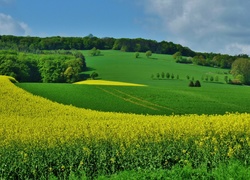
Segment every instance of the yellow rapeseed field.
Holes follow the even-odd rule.
[[[100,80],[87,80],[83,81],[80,81],[73,84],[78,84],[93,85],[101,85],[116,86],[145,86],[147,85],[139,84],[132,83],[122,82],[116,81]]]
[[[33,95],[17,87],[11,82],[7,76],[0,76],[0,177],[8,179],[17,178],[33,178],[42,177],[46,178],[52,174],[59,177],[66,177],[72,172],[84,172],[90,177],[100,174],[108,174],[117,172],[122,170],[140,168],[167,168],[177,164],[185,165],[188,164],[197,167],[203,164],[215,166],[217,163],[226,161],[232,159],[236,159],[248,164],[250,163],[250,114],[202,115],[183,115],[161,116],[141,115],[94,111],[61,104]]]

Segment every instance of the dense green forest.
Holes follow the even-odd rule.
[[[221,56],[224,56],[220,58],[225,59],[234,57],[236,56],[223,55],[216,53],[207,53],[195,52],[187,47],[183,47],[182,45],[171,42],[164,41],[158,42],[154,40],[151,40],[139,38],[134,39],[124,38],[116,39],[111,37],[99,38],[94,36],[90,34],[89,36],[81,37],[62,37],[58,36],[50,37],[36,37],[24,36],[0,35],[0,50],[4,50],[8,49],[25,52],[38,53],[42,50],[88,50],[94,47],[103,50],[107,49],[120,50],[128,52],[145,52],[150,50],[154,53],[163,54],[173,54],[179,51],[183,56],[192,57],[196,57],[196,59],[208,59],[212,60],[215,56],[217,60]],[[241,56],[248,57],[248,55],[244,54],[240,54],[235,57]],[[204,64],[203,62],[199,64]]]
[[[41,52],[40,54],[36,54],[20,52],[11,50],[0,50],[0,74],[4,75],[8,75],[13,77],[22,82],[74,82],[80,79],[80,73],[86,69],[86,65],[85,58],[82,53],[78,52],[60,51],[49,51]]]
[[[233,56],[225,54],[195,52],[190,49],[179,44],[175,44],[171,42],[164,41],[160,42],[153,40],[138,38],[134,39],[124,38],[116,39],[111,37],[101,38],[96,37],[91,34],[89,36],[83,37],[62,37],[58,36],[52,37],[37,37],[4,35],[0,36],[0,74],[14,76],[18,81],[41,82],[73,82],[80,79],[80,73],[84,71],[87,67],[84,55],[76,50],[93,50],[92,55],[100,55],[100,50],[105,50],[109,49],[118,50],[126,52],[148,52],[160,54],[168,54],[173,55],[177,63],[190,63],[198,65],[230,69],[235,60],[241,58],[248,58],[248,55],[244,54],[235,55]]]
[[[91,35],[84,37],[62,37],[58,36],[54,37],[47,37],[43,38],[39,37],[32,37],[26,36],[28,37],[18,36],[4,35],[0,37],[0,49],[10,49],[18,51],[29,52],[36,53],[42,50],[87,50],[91,49],[95,47],[102,50],[107,49],[120,50],[128,52],[146,52],[148,49],[155,53],[164,54],[173,54],[178,51],[182,52],[183,56],[195,56],[196,54],[195,52],[186,47],[184,47],[179,44],[175,44],[171,42],[167,42],[165,41],[159,42],[152,40],[148,40],[139,38],[135,39],[121,38],[122,39],[108,38],[110,37],[104,38],[98,38]]]

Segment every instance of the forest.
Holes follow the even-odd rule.
[[[80,79],[80,73],[86,69],[86,65],[85,58],[82,53],[78,52],[60,51],[44,51],[37,54],[28,53],[20,52],[12,50],[0,50],[0,74],[5,75],[11,76],[22,82],[47,82],[45,83],[54,82],[74,82]]]
[[[158,42],[154,40],[148,40],[139,38],[135,39],[123,38],[119,39],[111,38],[113,37],[98,38],[92,35],[89,35],[85,37],[62,37],[58,36],[54,37],[47,37],[43,38],[39,37],[35,37],[25,36],[27,37],[20,36],[4,35],[0,37],[0,49],[4,50],[9,49],[18,51],[36,53],[42,50],[88,50],[94,47],[102,50],[107,49],[120,50],[128,52],[146,52],[148,49],[155,53],[164,54],[173,54],[179,50],[184,56],[195,56],[196,54],[195,52],[186,47],[184,47],[179,44],[175,44],[172,42],[165,42],[167,41]]]

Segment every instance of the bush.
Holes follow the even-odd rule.
[[[177,58],[176,61],[176,63],[191,64],[193,63],[191,59],[189,58],[179,57],[181,58]]]
[[[194,85],[196,87],[201,87],[200,81],[198,80],[197,79]]]
[[[90,55],[93,56],[99,56],[101,53],[102,52],[98,49],[95,48],[97,47],[95,47],[91,49]]]
[[[97,74],[99,73],[93,72],[90,76],[93,80],[100,75]]]
[[[166,78],[165,77],[165,73],[163,71],[161,75],[162,79]]]
[[[139,52],[136,52],[135,54],[135,58],[139,58],[139,54],[140,56]]]
[[[195,82],[191,81],[190,80],[189,87],[194,87],[194,83]]]
[[[166,78],[169,79],[170,77],[170,73],[166,73]]]
[[[160,73],[157,73],[156,77],[159,79],[160,77]]]
[[[151,55],[152,57],[152,51],[148,50],[147,52],[146,50],[146,56],[148,59]]]

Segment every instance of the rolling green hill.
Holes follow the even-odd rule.
[[[87,56],[86,61],[89,68],[93,71],[97,71],[101,78],[107,80],[124,81],[128,82],[145,84],[150,85],[157,85],[164,86],[164,84],[151,80],[152,73],[155,77],[157,73],[168,73],[176,75],[179,75],[179,79],[186,80],[187,75],[196,79],[201,79],[202,76],[211,75],[218,75],[223,82],[224,77],[224,73],[228,73],[228,70],[226,70],[215,68],[197,66],[190,64],[179,64],[175,62],[171,55],[153,54],[150,58],[146,58],[145,53],[140,53],[139,58],[135,58],[135,53],[131,53],[118,51],[102,51],[104,56]],[[83,51],[84,54],[88,54],[88,51]]]
[[[118,86],[88,85],[66,84],[25,83],[19,83],[18,86],[33,93],[64,104],[70,104],[79,107],[103,111],[110,111],[143,114],[158,114],[162,115],[177,114],[223,114],[227,112],[250,112],[249,108],[250,104],[250,94],[249,87],[245,86],[236,86],[225,84],[224,79],[225,75],[230,76],[227,69],[223,69],[199,66],[188,64],[179,64],[175,62],[172,56],[166,55],[153,54],[150,58],[146,58],[145,53],[140,53],[139,58],[135,58],[135,53],[131,53],[107,50],[102,52],[102,56],[88,56],[89,51],[83,51],[90,71],[84,73],[90,73],[94,71],[99,74],[99,79],[104,80],[141,84],[146,85],[141,87],[133,86]],[[201,88],[188,87],[189,81],[187,76],[201,82]],[[157,78],[157,73],[161,74],[165,73],[174,74],[174,78],[167,79],[166,77]],[[205,80],[206,76],[209,80],[212,76],[215,80],[212,82]]]

